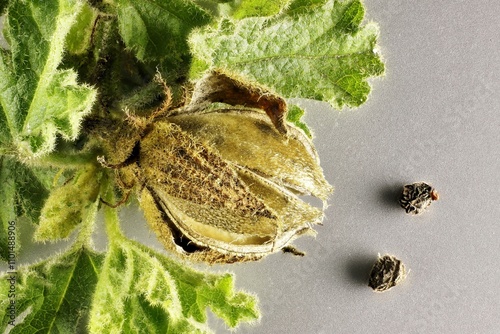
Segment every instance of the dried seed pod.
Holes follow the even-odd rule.
[[[406,269],[404,265],[400,260],[393,256],[387,254],[379,258],[373,266],[371,271],[368,285],[376,292],[382,292],[386,291],[395,286],[401,282],[405,279],[407,274]]]
[[[400,205],[405,209],[406,213],[409,213],[417,215],[425,211],[428,206],[434,201],[438,200],[439,196],[435,189],[427,183],[421,182],[417,182],[412,184],[404,186],[402,194],[399,200]]]
[[[204,85],[193,93],[195,104],[173,110],[162,108],[148,119],[130,115],[126,121],[119,121],[113,127],[106,124],[100,130],[105,156],[99,159],[103,166],[115,169],[116,183],[125,191],[136,190],[147,221],[165,247],[189,259],[211,263],[228,263],[257,260],[282,249],[296,255],[303,255],[291,245],[293,239],[306,234],[314,234],[313,226],[322,222],[327,198],[332,189],[324,177],[316,151],[308,137],[300,130],[285,122],[286,104],[277,98],[272,98],[271,93],[243,87],[241,83],[224,76],[218,78],[216,72],[210,82],[221,83],[222,87],[235,93],[225,101],[240,105],[249,105],[258,109],[250,109],[246,107],[206,108],[206,103],[221,102],[221,94],[215,87]],[[315,196],[324,202],[323,209],[313,206],[302,200],[299,195]],[[255,96],[256,92],[263,96]]]

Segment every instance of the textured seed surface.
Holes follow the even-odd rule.
[[[399,200],[400,205],[405,209],[406,213],[417,215],[423,213],[432,202],[438,200],[439,196],[432,186],[426,183],[422,182],[418,182],[404,186],[402,194]]]
[[[401,282],[406,278],[406,269],[404,265],[400,260],[395,257],[391,255],[386,254],[378,259],[376,263],[373,266],[371,271],[368,285],[376,292],[383,292],[388,290],[395,286]]]

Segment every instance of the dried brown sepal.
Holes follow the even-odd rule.
[[[439,196],[437,192],[433,187],[428,184],[424,182],[417,182],[412,184],[406,185],[404,186],[403,191],[399,200],[400,205],[405,209],[406,213],[417,215],[423,213],[432,202],[438,200]]]
[[[401,282],[405,279],[407,274],[406,269],[402,261],[391,255],[387,254],[379,258],[373,266],[371,271],[368,285],[376,292],[383,292],[388,290],[395,286]]]
[[[212,70],[197,82],[189,107],[192,109],[197,109],[205,107],[211,103],[217,102],[226,103],[235,106],[239,105],[248,108],[255,108],[264,110],[277,130],[282,134],[286,134],[287,130],[285,123],[287,111],[287,106],[285,100],[279,96],[272,93],[264,87],[249,83],[243,79],[236,76],[225,73],[219,70]]]

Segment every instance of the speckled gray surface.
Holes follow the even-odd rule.
[[[259,295],[263,317],[258,325],[241,325],[237,333],[372,333],[499,333],[500,323],[500,93],[500,1],[486,0],[481,2],[461,1],[410,1],[366,0],[367,20],[374,20],[380,24],[380,50],[387,63],[386,78],[373,80],[374,89],[367,104],[356,110],[336,111],[321,103],[306,101],[299,102],[309,110],[306,119],[315,134],[315,141],[327,179],[336,187],[323,226],[318,227],[317,239],[304,238],[295,243],[308,254],[303,259],[284,254],[275,254],[260,262],[212,268],[212,270],[233,270],[237,275],[236,286]],[[367,285],[369,271],[378,254],[390,253],[400,258],[410,270],[407,281],[383,294],[374,294]],[[397,204],[397,193],[404,183],[427,180],[442,196],[421,216],[408,216]],[[132,208],[125,208],[121,214],[127,234],[160,248],[153,235],[146,230],[140,214]],[[38,247],[30,253],[23,252],[24,262],[43,255]],[[221,322],[212,317],[210,322],[219,334],[228,332]]]

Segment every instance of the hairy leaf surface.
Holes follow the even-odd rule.
[[[235,292],[231,274],[215,274],[199,272],[128,239],[116,238],[111,244],[105,259],[96,289],[91,311],[90,333],[211,333],[209,329],[204,323],[207,319],[206,310],[207,306],[230,327],[236,327],[240,322],[255,320],[259,315],[254,297],[242,292]],[[107,219],[117,221],[116,213],[107,209]]]
[[[76,73],[72,70],[59,70],[58,66],[64,52],[65,38],[83,2],[76,0],[40,0],[34,1],[12,0],[9,5],[4,33],[10,42],[10,51],[2,51],[0,55],[0,133],[1,145],[0,149],[3,153],[16,155],[27,160],[49,153],[54,149],[57,134],[67,139],[75,139],[78,134],[82,117],[89,112],[96,93],[89,87],[77,84]]]
[[[0,157],[0,181],[2,186],[0,188],[0,222],[2,230],[0,234],[0,259],[8,259],[8,245],[7,232],[10,221],[14,221],[18,231],[20,223],[37,223],[43,206],[45,201],[49,195],[53,180],[56,170],[49,168],[31,168],[17,161],[7,157]],[[15,251],[17,252],[20,247],[19,232],[17,231],[15,235]],[[18,217],[24,216],[28,221],[19,221]]]
[[[358,106],[365,102],[370,90],[367,78],[380,75],[384,72],[384,66],[376,50],[378,28],[375,23],[361,24],[364,14],[364,8],[360,0],[336,1],[330,0],[319,7],[314,1],[308,4],[303,1],[293,3],[289,11],[270,19],[261,17],[248,18],[235,22],[225,19],[221,20],[218,27],[206,27],[193,33],[190,38],[190,44],[195,56],[191,74],[194,78],[207,68],[220,68],[238,73],[254,81],[268,85],[284,96],[307,98],[327,101],[337,108]],[[312,5],[316,5],[315,10],[310,10]]]
[[[3,297],[0,302],[0,319],[2,319],[0,330],[4,331],[9,328],[11,334],[22,333],[74,333],[84,330],[87,323],[92,293],[95,288],[102,261],[103,256],[84,248],[80,248],[48,259],[40,263],[27,267],[23,267],[15,274],[2,274],[0,281],[0,293],[4,296],[8,296],[11,275],[15,277],[15,303],[17,316],[13,327],[8,323],[10,320],[8,306],[10,299]]]
[[[127,47],[134,51],[138,59],[144,61],[153,59],[158,60],[165,60],[173,64],[180,62],[189,55],[189,50],[186,42],[186,38],[191,29],[208,23],[211,19],[209,14],[192,2],[183,0],[171,0],[167,1],[157,0],[146,1],[116,0],[120,33]]]

